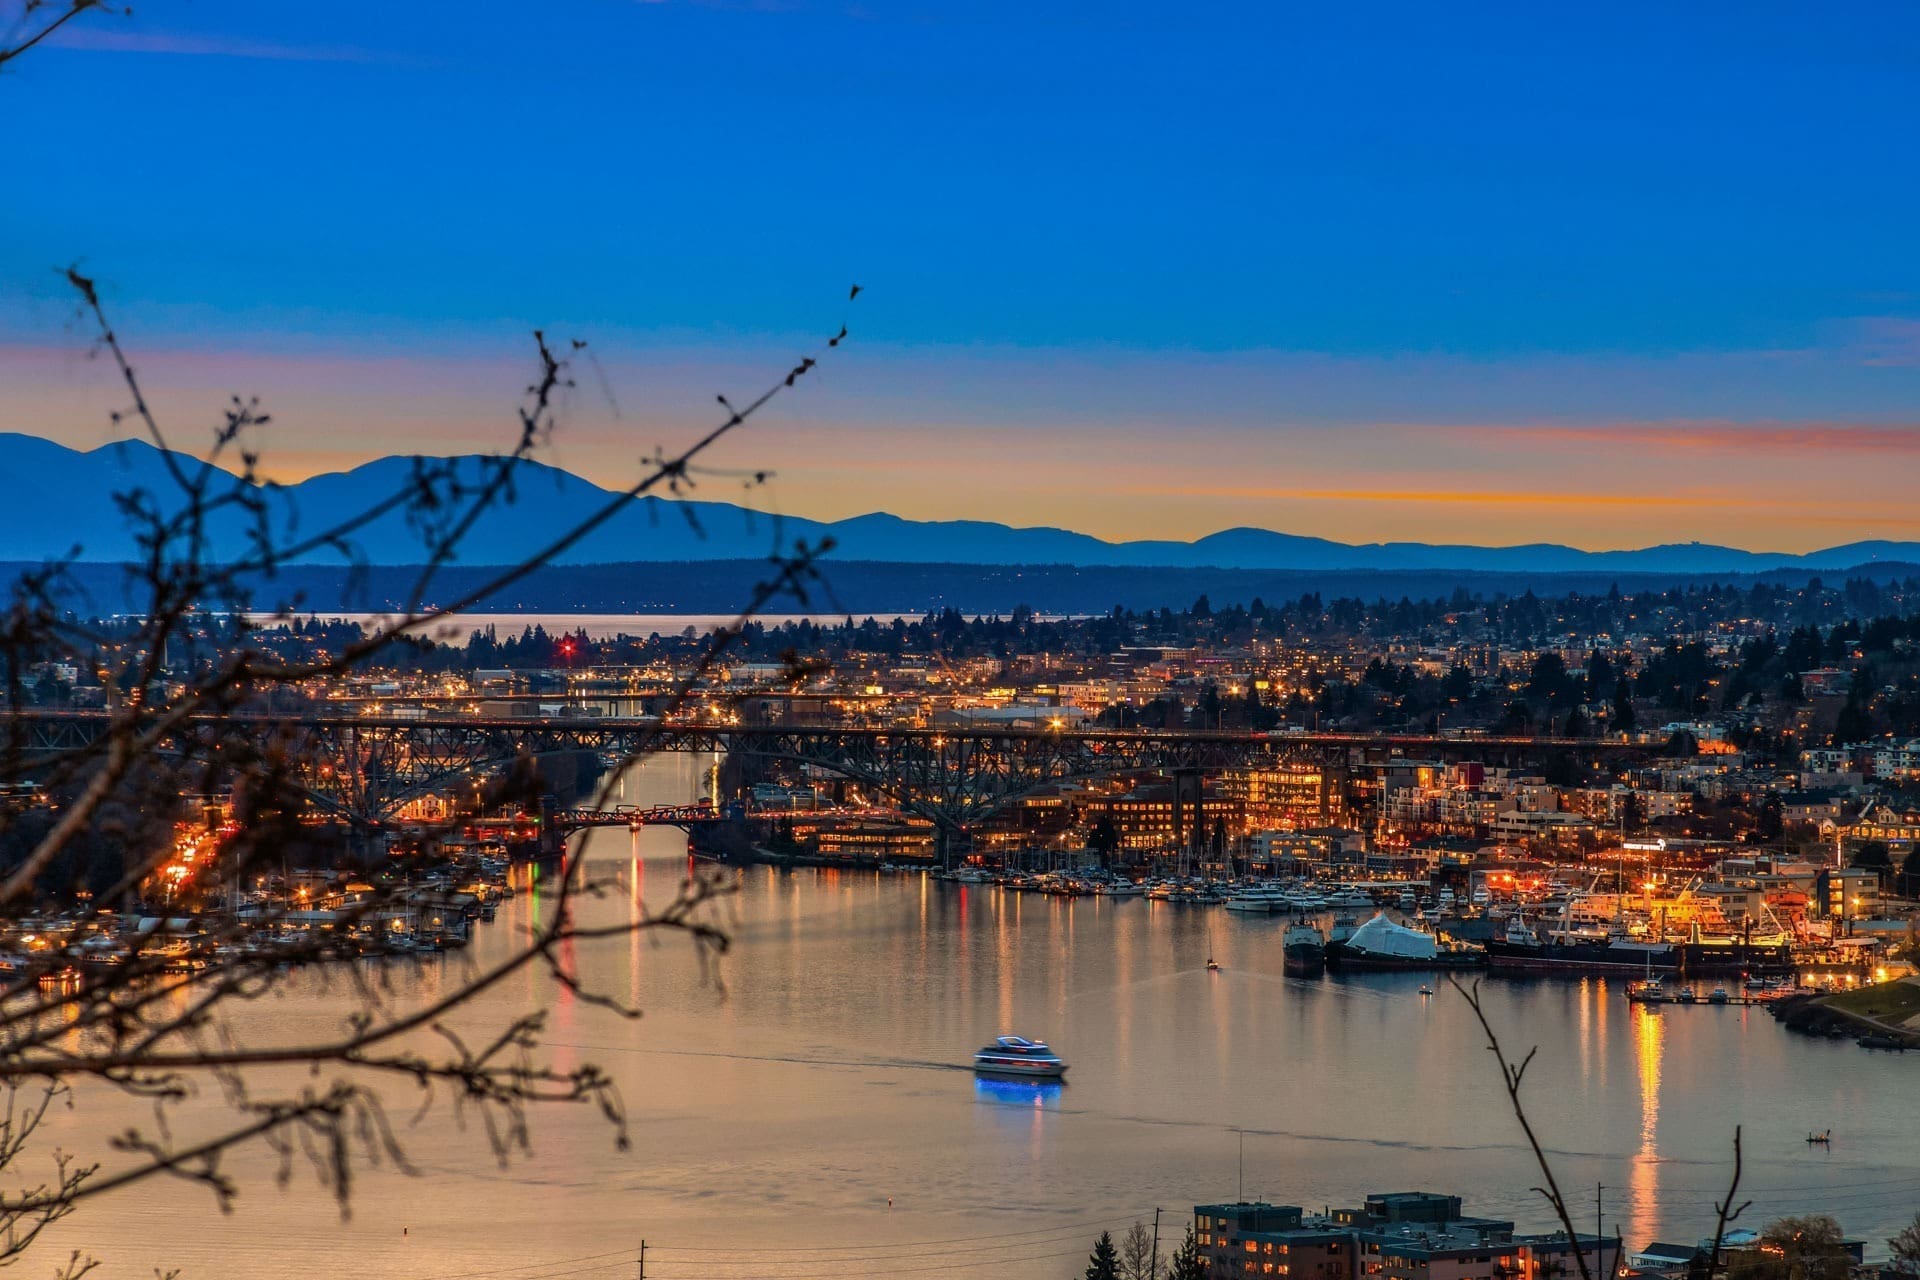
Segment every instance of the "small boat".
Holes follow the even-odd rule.
[[[1209,956],[1206,965],[1207,970],[1211,972],[1219,972],[1221,967],[1216,960]]]
[[[1860,1048],[1881,1049],[1904,1052],[1908,1046],[1907,1041],[1899,1036],[1881,1033],[1869,1033],[1859,1037],[1855,1042]]]
[[[1417,989],[1420,996],[1433,996],[1434,990],[1427,986],[1423,985]]]
[[[1673,1003],[1682,1004],[1693,1004],[1697,1002],[1696,992],[1689,988],[1682,988],[1673,993],[1671,999]]]
[[[1065,1076],[1068,1064],[1054,1053],[1044,1042],[1033,1041],[1017,1035],[1005,1035],[975,1053],[973,1066],[977,1073],[992,1075],[1013,1076],[1058,1080]]]
[[[1832,1145],[1831,1129],[1821,1132],[1815,1133],[1810,1132],[1805,1140],[1808,1145]]]
[[[1729,1003],[1731,998],[1729,991],[1724,987],[1714,987],[1708,995],[1708,1003],[1723,1005]]]

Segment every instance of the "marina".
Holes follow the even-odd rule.
[[[1534,1178],[1521,1139],[1493,1122],[1503,1105],[1472,1017],[1437,973],[1336,970],[1302,979],[1285,962],[1291,925],[1335,931],[1333,914],[1248,916],[1137,895],[1031,893],[910,873],[751,866],[710,912],[734,943],[713,973],[671,938],[583,944],[573,959],[583,979],[646,1012],[639,1022],[601,1019],[548,978],[533,972],[485,997],[479,1016],[546,1007],[548,1049],[607,1065],[625,1100],[636,1150],[616,1152],[602,1123],[579,1111],[542,1112],[527,1155],[497,1170],[479,1136],[447,1129],[410,1138],[409,1158],[452,1175],[428,1185],[387,1170],[369,1170],[354,1209],[365,1238],[340,1274],[373,1277],[409,1271],[407,1248],[431,1240],[452,1273],[495,1266],[499,1235],[473,1239],[475,1217],[567,1241],[538,1259],[629,1248],[627,1223],[642,1217],[661,1239],[699,1242],[721,1197],[734,1241],[757,1248],[827,1246],[853,1232],[872,1242],[969,1235],[995,1207],[1018,1200],[1043,1222],[1140,1213],[1233,1183],[1237,1132],[1245,1132],[1247,1190],[1269,1199],[1357,1200],[1384,1185],[1471,1186],[1489,1212],[1532,1217]],[[1920,1183],[1920,1119],[1909,1106],[1914,1057],[1794,1034],[1756,1007],[1645,1008],[1623,998],[1629,979],[1586,976],[1483,984],[1495,1024],[1541,1050],[1533,1070],[1544,1095],[1579,1096],[1580,1107],[1552,1107],[1552,1137],[1568,1181],[1604,1182],[1627,1239],[1693,1238],[1708,1230],[1723,1170],[1711,1160],[1743,1122],[1757,1216],[1833,1202],[1862,1233],[1894,1229]],[[90,1221],[85,1245],[127,1272],[157,1258],[218,1274],[217,1259],[261,1240],[323,1240],[335,1210],[313,1186],[300,1184],[179,1230],[175,1189],[159,1184],[125,1193],[112,1215]],[[583,925],[612,925],[670,899],[691,868],[678,830],[609,828],[586,835],[588,866],[632,891],[581,902]],[[548,898],[544,872],[527,865],[464,950],[425,955],[386,970],[399,1001],[425,998],[447,974],[496,962]],[[975,1072],[967,1054],[1013,1031],[1040,1034],[1074,1064],[1065,1083]],[[347,990],[315,968],[272,1011],[285,1035],[330,1029],[355,1006]],[[622,799],[648,803],[683,802],[705,773],[696,760],[652,762]],[[304,1275],[295,1251],[263,1256],[252,1273],[267,1280]],[[1009,1280],[1059,1280],[1057,1262],[1002,1266]],[[272,1179],[263,1151],[235,1164],[236,1175]],[[1836,1141],[1814,1152],[1803,1138],[1831,1127]]]

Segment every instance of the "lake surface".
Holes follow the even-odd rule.
[[[225,1218],[198,1187],[154,1181],[93,1205],[57,1229],[46,1256],[85,1245],[123,1277],[179,1266],[190,1277],[352,1277],[512,1280],[631,1276],[644,1237],[648,1277],[991,1275],[1016,1280],[1079,1274],[1092,1235],[1164,1209],[1162,1235],[1176,1238],[1194,1203],[1246,1196],[1318,1207],[1381,1190],[1430,1189],[1464,1194],[1469,1210],[1548,1228],[1531,1164],[1469,1010],[1448,988],[1422,998],[1420,974],[1293,980],[1282,975],[1278,922],[1138,900],[1069,902],[869,873],[753,869],[716,913],[736,939],[715,983],[675,939],[628,939],[580,947],[573,960],[588,984],[645,1008],[637,1023],[588,1007],[532,972],[487,993],[465,1027],[548,1008],[547,1044],[559,1064],[593,1061],[615,1074],[632,1123],[633,1149],[616,1152],[606,1125],[579,1109],[535,1113],[532,1152],[500,1167],[477,1128],[455,1129],[443,1103],[425,1126],[408,1126],[415,1095],[399,1086],[388,1095],[418,1177],[380,1170],[361,1179],[347,1224],[299,1164],[284,1191],[264,1151],[232,1159],[244,1195]],[[1487,1005],[1512,1047],[1541,1046],[1526,1085],[1534,1119],[1587,1226],[1602,1182],[1605,1222],[1632,1246],[1708,1233],[1737,1124],[1746,1126],[1748,1225],[1782,1212],[1831,1211],[1874,1252],[1920,1205],[1920,1060],[1791,1036],[1758,1009],[1631,1007],[1612,983],[1487,982]],[[688,867],[676,833],[660,831],[596,833],[588,852],[596,870],[624,875],[635,891],[586,905],[586,923],[633,919],[634,899],[666,903]],[[1066,1086],[980,1084],[963,1066],[977,1045],[1006,1030],[1045,1037],[1073,1063]],[[250,1043],[336,1030],[351,1000],[302,977],[305,992],[265,1001],[239,1030]],[[435,961],[406,984],[428,994],[460,966],[501,955],[538,905],[537,891],[513,898],[465,955]],[[704,762],[676,756],[650,764],[624,799],[657,803],[692,796]],[[93,1105],[56,1116],[61,1145],[93,1156],[109,1131],[142,1115]],[[1832,1127],[1833,1149],[1809,1150],[1805,1133]],[[204,1098],[179,1123],[190,1132],[216,1104]],[[1225,970],[1205,971],[1210,946]]]

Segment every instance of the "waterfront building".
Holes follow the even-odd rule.
[[[1569,1240],[1564,1233],[1516,1235],[1513,1221],[1465,1216],[1461,1197],[1425,1192],[1371,1194],[1362,1205],[1309,1216],[1300,1207],[1253,1202],[1195,1206],[1195,1238],[1209,1273],[1216,1277],[1276,1276],[1294,1280],[1530,1280],[1579,1274],[1575,1254],[1583,1255],[1592,1276],[1612,1276],[1621,1264],[1618,1240],[1583,1234]]]
[[[1287,764],[1269,768],[1232,770],[1223,773],[1218,784],[1221,795],[1241,805],[1246,826],[1254,830],[1287,829],[1327,825],[1337,821],[1343,808],[1337,775],[1317,765]]]

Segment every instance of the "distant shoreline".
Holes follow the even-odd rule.
[[[1543,597],[1752,585],[1802,586],[1817,578],[1831,585],[1862,577],[1881,583],[1920,578],[1920,563],[1878,562],[1836,570],[1776,569],[1755,573],[1488,572],[1439,570],[1279,570],[899,563],[828,560],[807,600],[778,599],[762,618],[831,620],[912,617],[953,608],[967,614],[1008,614],[1021,605],[1051,616],[1103,614],[1118,606],[1135,610],[1186,607],[1203,594],[1217,607],[1263,599],[1271,604],[1314,593],[1330,598],[1443,600],[1460,591],[1484,601],[1533,593]],[[765,559],[544,566],[465,613],[500,617],[643,618],[729,619],[771,571]],[[397,608],[417,579],[417,566],[346,567],[293,565],[253,581],[255,610],[267,613],[284,600],[300,614],[326,617],[375,613]],[[133,612],[143,603],[121,563],[82,562],[70,566],[70,608],[96,617]],[[440,572],[440,592],[454,598],[498,576],[497,566],[453,565]],[[8,575],[42,567],[38,562],[0,562]]]

